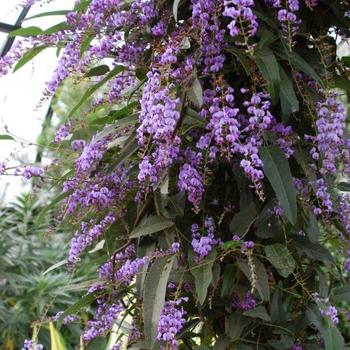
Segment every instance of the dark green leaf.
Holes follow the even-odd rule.
[[[144,333],[147,346],[151,349],[156,341],[159,319],[164,306],[167,284],[170,273],[175,260],[175,256],[170,257],[158,257],[152,265],[146,278],[144,291],[143,306]]]
[[[260,151],[260,155],[264,165],[264,172],[268,179],[288,219],[292,224],[296,224],[297,214],[297,210],[296,193],[293,184],[289,163],[284,154],[278,146],[265,146]]]
[[[256,50],[256,63],[262,75],[268,83],[268,89],[271,96],[271,99],[274,104],[276,104],[279,98],[280,86],[280,80],[279,66],[275,56],[271,49],[264,47],[266,48]]]
[[[245,207],[239,212],[234,216],[230,224],[230,229],[232,233],[237,235],[241,237],[246,234],[249,230],[249,229],[255,220],[257,215],[256,207],[254,202],[250,202],[248,206]]]
[[[348,283],[347,285],[339,287],[334,289],[332,294],[333,294],[332,300],[336,301],[337,302],[350,302],[350,284]]]
[[[62,16],[67,14],[71,11],[67,10],[55,10],[57,11],[44,12],[28,17],[27,17],[23,20],[26,21],[32,19],[43,17],[52,16]]]
[[[316,243],[319,241],[320,233],[320,231],[317,219],[316,218],[312,211],[310,209],[310,214],[309,221],[307,226],[306,231],[311,242]]]
[[[282,117],[284,123],[288,122],[288,116],[292,113],[296,113],[299,109],[299,102],[295,93],[291,79],[289,78],[282,67],[280,67],[280,74],[281,78],[280,89],[280,96],[281,106],[283,115],[283,119]]]
[[[96,84],[88,89],[87,90],[84,94],[83,96],[76,106],[70,112],[68,117],[72,117],[72,115],[82,106],[85,101],[89,98],[101,87],[108,81],[118,74],[124,70],[125,70],[125,66],[115,66],[109,73],[109,74]]]
[[[322,336],[325,342],[325,350],[344,350],[344,340],[338,329],[328,320],[322,317],[319,311],[315,305],[306,310],[306,315],[310,323],[314,324]]]
[[[260,305],[255,308],[251,310],[249,310],[243,313],[243,315],[253,318],[258,318],[270,323],[271,319],[266,309],[263,305]]]
[[[117,168],[127,160],[134,154],[136,153],[139,147],[138,143],[135,137],[135,133],[133,133],[126,142],[123,148],[120,152],[117,158],[110,163],[109,169],[110,171],[116,168]]]
[[[68,197],[72,192],[73,191],[69,191],[61,193],[54,198],[52,200],[48,205],[44,206],[38,214],[36,218],[36,224],[40,224],[43,219],[46,213],[50,210],[57,207],[58,203],[59,203],[64,199]]]
[[[43,32],[43,34],[48,35],[54,34],[54,33],[65,30],[70,29],[69,25],[64,21],[64,22],[59,23],[47,29]]]
[[[342,182],[341,182],[337,185],[338,189],[339,190],[345,192],[350,192],[350,183]]]
[[[193,277],[194,275],[196,292],[199,304],[201,305],[205,302],[207,295],[208,288],[213,278],[213,273],[212,271],[215,260],[217,254],[214,249],[208,256],[197,264],[194,263],[194,255],[192,251],[190,251],[189,258],[189,264],[191,271]]]
[[[232,53],[238,60],[241,64],[247,76],[250,76],[250,68],[248,59],[247,59],[245,51],[237,48],[231,47],[228,51]]]
[[[222,288],[221,289],[221,296],[225,296],[231,294],[232,290],[234,286],[233,282],[236,272],[235,266],[233,264],[229,264],[225,266],[225,268],[223,278]]]
[[[308,240],[307,238],[300,236],[293,236],[293,239],[296,245],[299,254],[301,255],[305,254],[307,256],[311,259],[321,261],[327,264],[333,264],[334,260],[328,249],[323,246],[320,244],[313,243]]]
[[[150,235],[168,228],[172,227],[174,224],[174,222],[166,218],[158,216],[148,216],[150,217],[145,218],[147,219],[131,232],[130,237],[131,238],[136,238],[148,235]]]
[[[44,33],[42,29],[38,27],[32,26],[30,27],[24,28],[20,28],[13,31],[9,33],[9,37],[22,36],[26,37],[27,36],[35,36],[40,35]]]
[[[0,140],[15,140],[11,135],[5,134],[1,134],[0,136]]]
[[[228,334],[233,341],[234,341],[240,338],[246,326],[247,326],[252,322],[250,318],[245,316],[240,313],[242,312],[235,311],[229,318],[229,325]]]
[[[93,303],[97,297],[99,293],[98,292],[94,292],[86,295],[81,298],[74,304],[67,308],[60,316],[57,321],[57,328],[60,329],[62,322],[65,317],[69,315],[78,313],[81,309]]]
[[[277,270],[279,274],[283,277],[287,277],[294,271],[295,267],[295,261],[286,246],[281,244],[277,243],[276,244],[270,245],[265,247],[266,257]]]
[[[272,297],[270,313],[271,315],[271,319],[274,324],[278,324],[282,323],[285,319],[285,311],[283,308],[283,302],[282,298],[283,294],[282,290],[279,288],[283,288],[283,284],[280,280],[278,286],[275,291]]]
[[[260,296],[262,300],[267,301],[269,301],[270,297],[270,292],[267,273],[264,265],[256,258],[253,259],[257,279],[256,283],[256,287]],[[249,280],[251,283],[251,274],[250,269],[247,263],[241,259],[237,259],[237,263],[239,267],[244,274]]]
[[[13,72],[15,72],[31,60],[45,49],[48,47],[46,46],[37,46],[25,52],[24,54],[14,67]]]
[[[110,70],[109,66],[105,65],[99,65],[101,66],[94,67],[87,72],[85,76],[88,77],[99,76],[104,75],[110,71]]]

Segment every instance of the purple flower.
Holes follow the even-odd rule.
[[[84,341],[90,341],[98,336],[102,336],[111,331],[113,325],[119,314],[123,311],[123,307],[121,303],[115,304],[109,304],[103,301],[102,300],[99,304],[93,320],[88,321],[86,328],[84,329],[82,337],[83,337]]]
[[[67,123],[60,126],[56,132],[56,134],[54,140],[55,143],[59,143],[63,141],[71,132],[71,124],[72,123],[68,122]]]
[[[330,302],[328,298],[320,298],[318,294],[314,292],[313,296],[316,303],[320,311],[321,315],[329,319],[335,325],[339,323],[338,312],[336,308],[332,305],[331,306]]]
[[[31,166],[26,166],[23,172],[23,177],[28,180],[32,178],[33,177],[40,177],[44,175],[44,169],[39,167]]]
[[[256,34],[258,27],[257,17],[253,13],[252,9],[255,5],[254,0],[225,0],[224,3],[225,8],[224,9],[223,15],[232,19],[228,26],[229,32],[232,37],[241,36],[244,38],[244,44],[247,45],[248,39]],[[236,44],[240,44],[242,43],[236,40]]]
[[[255,300],[250,292],[248,292],[243,296],[245,297],[241,298],[236,294],[234,295],[233,302],[233,307],[241,311],[247,311],[252,309],[255,308],[256,304],[256,300]]]
[[[196,254],[196,258],[197,262],[204,258],[212,251],[214,246],[220,244],[218,243],[222,242],[214,237],[215,227],[213,218],[207,217],[204,223],[205,234],[201,235],[199,232],[199,227],[197,224],[193,224],[191,228],[192,234],[192,240],[191,244],[193,249]]]
[[[76,139],[78,140],[74,140],[71,142],[71,146],[72,150],[76,152],[81,151],[85,148],[86,144],[86,141],[84,140]]]
[[[22,350],[44,350],[43,345],[37,343],[33,340],[29,340],[27,339],[25,340],[23,345]]]
[[[181,298],[175,301],[167,301],[165,304],[161,314],[158,326],[158,330],[157,339],[167,344],[168,345],[167,349],[173,350],[177,350],[179,346],[176,336],[182,329],[186,321],[184,317],[186,315],[186,311],[182,308],[184,307],[178,308],[183,302],[187,302],[188,298]]]

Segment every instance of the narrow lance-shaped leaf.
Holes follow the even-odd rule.
[[[23,66],[30,61],[36,56],[40,53],[45,49],[48,47],[46,46],[37,46],[30,50],[25,53],[17,63],[12,71],[15,72],[21,68]]]
[[[190,251],[189,258],[189,266],[190,266],[193,277],[194,275],[196,292],[199,304],[203,305],[207,296],[208,288],[213,278],[213,265],[215,261],[217,253],[214,249],[205,259],[201,261],[196,265],[194,262],[194,255],[192,251]]]
[[[170,257],[158,257],[152,265],[145,281],[143,314],[144,324],[144,332],[146,343],[149,349],[152,349],[153,345],[155,342],[158,329],[158,325],[161,313],[163,309],[165,301],[166,289],[170,273],[175,260],[175,256]]]
[[[90,97],[101,87],[108,81],[116,75],[125,70],[125,66],[115,66],[112,71],[110,71],[108,75],[99,82],[93,86],[88,89],[83,96],[76,106],[73,108],[69,114],[70,118],[82,105],[86,100]]]
[[[266,80],[268,84],[268,89],[271,96],[271,100],[275,105],[278,101],[280,89],[280,79],[279,66],[277,62],[276,58],[274,54],[270,49],[265,47],[265,48],[256,51],[256,63],[262,75]]]
[[[1,134],[0,136],[0,140],[15,140],[11,135],[5,134]]]
[[[280,148],[276,146],[265,146],[260,151],[260,155],[264,165],[264,172],[274,190],[287,218],[292,224],[296,224],[297,214],[296,192],[293,185],[292,177],[288,161]]]
[[[50,334],[51,350],[66,350],[66,347],[64,343],[63,339],[60,333],[57,331],[52,322],[50,322],[49,325]]]
[[[135,238],[147,235],[150,235],[168,228],[172,227],[174,224],[172,221],[163,217],[157,216],[150,216],[134,230],[132,231],[130,236],[131,238]]]

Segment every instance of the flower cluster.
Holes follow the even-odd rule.
[[[23,177],[28,180],[32,178],[33,177],[40,177],[44,175],[44,169],[40,167],[32,166],[26,166],[23,172]]]
[[[44,350],[43,345],[37,343],[33,340],[29,340],[27,338],[24,342],[22,349],[23,350]]]
[[[212,217],[207,217],[204,222],[205,235],[201,235],[199,232],[199,226],[196,224],[192,224],[191,228],[192,234],[192,240],[191,244],[193,249],[196,254],[196,260],[199,261],[206,257],[213,249],[214,246],[220,243],[220,240],[215,238],[214,234],[215,230],[215,226],[214,221]]]
[[[86,222],[81,222],[81,232],[77,232],[72,239],[70,244],[70,248],[68,256],[68,263],[70,266],[74,265],[77,261],[80,255],[86,248],[86,247],[91,246],[93,242],[101,236],[110,225],[114,223],[115,219],[114,215],[110,213],[104,218],[98,224],[92,225]]]
[[[122,304],[118,303],[119,304],[109,304],[101,300],[98,306],[93,320],[89,320],[86,327],[83,332],[83,337],[84,341],[90,341],[97,337],[97,336],[101,336],[105,334],[111,330],[113,325],[115,321],[123,310],[124,310]]]
[[[250,292],[246,292],[242,299],[239,295],[235,294],[233,298],[233,307],[241,311],[247,311],[252,309],[255,308],[256,304],[256,301]]]
[[[63,141],[64,139],[68,137],[71,131],[71,123],[68,122],[60,126],[56,132],[56,134],[54,140],[55,143],[59,143]]]
[[[278,13],[277,17],[281,24],[285,37],[288,40],[290,51],[295,43],[293,38],[298,32],[301,21],[296,14],[299,10],[299,0],[288,0],[284,1],[280,0],[265,0],[267,4],[277,9],[278,9]]]
[[[338,311],[334,306],[330,304],[330,302],[328,298],[322,298],[316,293],[314,293],[313,297],[320,311],[321,315],[329,319],[335,325],[339,323],[338,312]]]
[[[258,26],[257,18],[252,9],[255,5],[254,0],[225,0],[224,3],[225,7],[223,15],[231,18],[232,19],[228,26],[229,32],[232,37],[243,36],[243,44],[248,47],[248,39],[256,34]],[[238,40],[236,43],[240,43]]]
[[[186,315],[186,311],[182,308],[184,307],[178,308],[183,302],[187,302],[188,298],[181,298],[174,301],[167,301],[165,304],[161,314],[159,322],[158,329],[157,339],[163,341],[168,345],[167,349],[176,350],[178,349],[179,345],[178,341],[176,339],[176,335],[180,332],[184,325],[186,321],[184,317]]]

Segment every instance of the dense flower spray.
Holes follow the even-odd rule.
[[[43,98],[58,94],[67,77],[73,78],[75,84],[88,80],[89,88],[56,133],[53,143],[68,152],[62,161],[64,166],[72,160],[68,170],[58,182],[63,184],[63,204],[58,216],[72,227],[67,266],[74,271],[84,264],[87,250],[104,258],[96,269],[96,281],[89,285],[88,297],[94,298],[82,335],[83,343],[93,342],[96,337],[106,337],[116,324],[130,333],[115,348],[126,345],[151,348],[156,344],[164,349],[193,348],[199,343],[225,349],[259,343],[270,345],[285,341],[287,347],[296,350],[309,343],[316,348],[320,337],[330,346],[319,324],[330,321],[336,330],[342,316],[334,294],[320,298],[320,271],[331,274],[335,259],[344,265],[344,275],[350,271],[349,187],[350,165],[350,144],[346,124],[347,112],[340,93],[333,90],[347,85],[348,61],[335,59],[335,42],[330,30],[343,37],[350,36],[346,2],[331,5],[314,0],[192,0],[168,2],[153,0],[78,0],[61,26],[23,39],[0,61],[0,75],[7,74],[16,63],[39,48],[57,46],[60,54],[58,65],[46,87]],[[28,165],[17,173],[28,179],[40,177],[40,183],[52,175],[49,169]],[[242,320],[242,334],[231,338],[228,333],[236,319]],[[307,316],[297,335],[290,324],[298,324],[301,310],[306,310]],[[287,330],[283,336],[270,326],[277,323]],[[0,175],[8,175],[10,167],[1,161]],[[123,318],[132,319],[130,327],[124,327]],[[35,346],[27,340],[25,349]],[[88,109],[87,96],[92,101]]]

